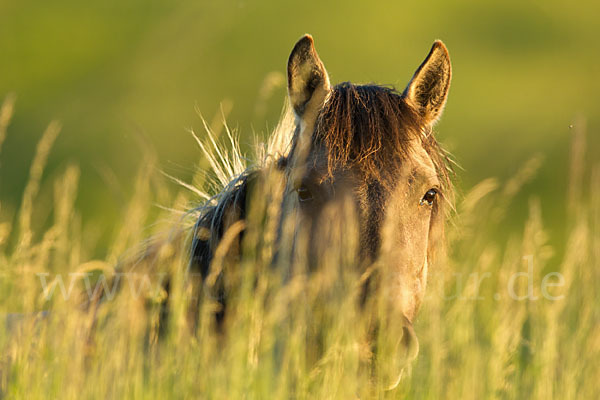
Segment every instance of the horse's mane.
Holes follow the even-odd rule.
[[[204,124],[205,129],[208,140],[203,142],[196,138],[204,155],[210,164],[212,173],[208,180],[207,189],[195,191],[205,201],[192,211],[197,217],[193,232],[193,238],[191,264],[199,266],[201,275],[205,277],[215,248],[224,234],[224,220],[227,212],[233,210],[241,217],[245,214],[245,205],[248,187],[260,171],[288,156],[291,146],[295,123],[294,116],[288,103],[286,101],[279,122],[266,141],[262,142],[256,141],[252,154],[248,157],[243,155],[240,149],[239,140],[226,125],[226,134],[230,147],[226,148],[217,142],[215,135],[208,125]]]

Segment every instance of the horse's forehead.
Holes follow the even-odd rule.
[[[405,141],[402,151],[394,153],[387,152],[390,156],[380,165],[380,169],[377,174],[360,167],[362,163],[360,160],[351,165],[335,165],[332,171],[329,170],[329,165],[328,161],[331,150],[322,145],[314,145],[311,151],[307,158],[307,165],[311,175],[323,181],[330,179],[335,182],[342,178],[354,177],[356,182],[379,180],[383,184],[385,180],[390,180],[390,183],[398,183],[398,178],[413,176],[423,176],[431,180],[437,176],[435,165],[430,155],[423,146],[420,140],[413,140]]]
[[[420,143],[416,143],[416,141],[410,141],[413,142],[409,150],[409,157],[405,157],[410,160],[411,166],[416,172],[429,176],[437,176],[435,165],[433,160],[430,155]]]

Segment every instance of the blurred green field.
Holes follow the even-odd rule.
[[[168,230],[179,217],[159,206],[183,210],[199,201],[160,174],[160,170],[189,183],[206,162],[187,129],[203,132],[199,112],[217,127],[222,108],[230,125],[238,128],[243,151],[250,153],[255,133],[264,136],[277,124],[285,95],[284,66],[293,43],[305,32],[310,32],[333,81],[374,82],[403,88],[435,39],[443,39],[450,51],[454,74],[448,105],[436,132],[462,168],[457,171],[458,207],[449,231],[451,253],[448,268],[434,277],[417,325],[422,354],[400,390],[364,392],[368,376],[357,377],[355,336],[345,328],[363,323],[348,308],[347,298],[335,298],[330,307],[348,311],[335,318],[323,311],[332,351],[317,369],[302,364],[302,332],[291,330],[284,344],[274,344],[281,333],[272,329],[274,321],[303,322],[300,309],[285,317],[261,308],[256,300],[240,299],[244,310],[224,355],[215,353],[213,334],[203,331],[198,341],[174,329],[160,351],[147,358],[145,329],[154,314],[130,320],[120,306],[138,315],[141,311],[124,300],[106,312],[98,334],[97,353],[89,361],[80,329],[90,323],[85,317],[57,316],[46,328],[26,327],[15,344],[8,329],[0,329],[0,395],[18,398],[130,397],[135,398],[190,397],[201,391],[211,398],[236,397],[263,398],[275,392],[278,398],[343,398],[360,393],[363,397],[468,398],[597,398],[600,344],[597,285],[599,260],[600,82],[597,75],[600,58],[600,2],[531,1],[403,3],[234,1],[109,1],[90,3],[62,0],[50,3],[4,0],[0,2],[0,102],[12,92],[17,98],[5,139],[0,128],[0,313],[29,312],[50,306],[40,301],[37,273],[65,273],[83,268],[109,268],[119,257],[151,235]],[[494,299],[494,293],[505,293],[508,274],[526,270],[525,256],[534,256],[536,294],[546,273],[559,271],[565,276],[564,301]],[[43,133],[53,119],[63,126],[41,170],[30,169]],[[484,299],[475,301],[477,286],[464,280],[472,272],[492,274],[481,288]],[[281,358],[277,345],[290,349],[288,369],[278,375]],[[183,293],[176,301],[175,322],[183,320]],[[460,285],[465,295],[447,299]],[[183,261],[177,257],[166,264],[175,269]],[[77,373],[90,361],[90,375]],[[246,341],[261,336],[260,344]]]
[[[84,3],[62,0],[48,4],[28,0],[0,2],[0,97],[12,91],[18,96],[17,108],[2,155],[0,175],[0,198],[3,203],[2,218],[9,218],[19,203],[36,143],[49,120],[59,119],[65,127],[48,162],[47,175],[57,174],[71,160],[82,167],[82,184],[77,202],[86,220],[106,231],[105,223],[118,217],[135,171],[144,156],[140,137],[156,150],[162,170],[189,180],[200,157],[186,128],[202,127],[195,108],[210,120],[218,113],[220,102],[233,105],[227,121],[241,132],[243,145],[252,143],[252,131],[264,133],[277,122],[285,93],[283,84],[268,95],[260,95],[266,77],[273,72],[284,74],[287,57],[295,40],[305,32],[312,33],[333,81],[378,82],[403,88],[435,38],[443,39],[450,50],[454,68],[453,86],[445,115],[438,127],[440,137],[466,171],[459,174],[460,186],[466,189],[487,176],[508,177],[533,154],[541,154],[546,160],[541,172],[525,190],[514,211],[522,219],[526,214],[526,198],[533,193],[552,200],[544,205],[544,213],[555,216],[558,231],[565,217],[561,189],[566,186],[567,153],[571,125],[578,114],[587,118],[589,131],[596,132],[600,123],[600,80],[595,78],[600,60],[599,4],[590,0],[571,5],[562,1],[443,2],[431,3],[340,3],[260,1],[178,2],[145,1]],[[589,147],[600,149],[599,135],[590,135]]]

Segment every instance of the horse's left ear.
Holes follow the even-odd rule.
[[[437,40],[434,43],[427,57],[417,70],[405,90],[403,94],[408,102],[418,111],[425,120],[426,124],[431,126],[438,120],[442,113],[447,99],[451,78],[451,64],[449,54],[447,48],[441,41]]]
[[[288,80],[288,93],[290,101],[296,116],[304,120],[308,120],[316,118],[317,113],[323,105],[330,90],[330,85],[329,78],[324,66],[315,49],[312,36],[306,34],[295,45],[289,57],[287,68]]]

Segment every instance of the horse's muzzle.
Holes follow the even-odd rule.
[[[381,371],[384,372],[383,381],[387,386],[388,383],[387,390],[395,389],[399,384],[403,376],[410,365],[417,357],[419,350],[419,343],[411,322],[409,319],[402,315],[402,326],[401,330],[402,334],[397,340],[394,347],[392,356],[388,360],[389,364]]]

